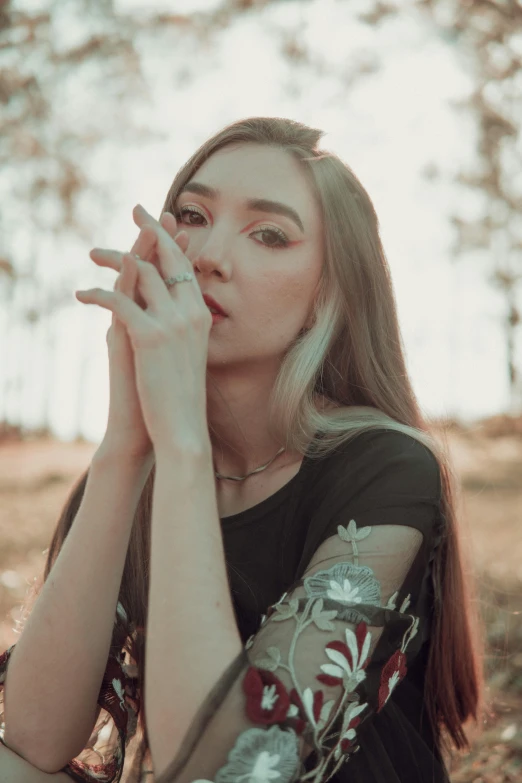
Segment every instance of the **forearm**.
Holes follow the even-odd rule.
[[[211,689],[242,648],[230,594],[220,526],[211,456],[184,457],[182,464],[175,456],[157,455],[151,531],[151,571],[148,614],[145,687],[145,706],[151,750],[155,771],[159,775],[173,758],[194,716]]]
[[[60,768],[82,750],[94,725],[97,699],[109,653],[118,597],[134,514],[151,464],[97,453],[92,461],[82,501],[75,519],[13,652],[6,675],[5,690],[5,743],[40,769],[51,772]]]
[[[14,752],[0,743],[0,780],[6,783],[71,783],[71,777],[64,772],[60,772],[51,774],[46,773],[34,766]]]

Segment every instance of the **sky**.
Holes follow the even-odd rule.
[[[97,286],[112,289],[115,272],[97,267],[87,256],[92,246],[129,250],[138,233],[130,212],[137,202],[158,217],[167,191],[178,169],[203,141],[226,124],[252,115],[285,116],[325,130],[320,147],[336,152],[351,167],[369,193],[381,222],[381,236],[392,274],[409,372],[423,413],[428,416],[453,416],[467,422],[506,410],[509,402],[505,343],[501,325],[504,301],[486,282],[491,261],[486,253],[475,253],[452,263],[449,250],[454,240],[449,218],[454,210],[469,218],[482,208],[479,199],[453,184],[453,176],[464,166],[473,167],[476,133],[472,120],[450,105],[468,95],[473,85],[462,53],[434,31],[415,11],[404,11],[400,18],[375,29],[354,20],[355,3],[315,0],[277,4],[273,8],[252,12],[214,36],[212,45],[198,50],[187,31],[175,34],[166,54],[159,41],[142,46],[145,70],[151,85],[147,98],[136,98],[134,117],[157,132],[159,139],[132,144],[110,137],[94,150],[88,161],[90,176],[113,191],[116,206],[110,211],[94,196],[85,197],[84,210],[101,225],[90,244],[83,240],[35,241],[41,285],[53,285],[62,276],[74,274],[70,305],[50,316],[47,335],[56,341],[57,349],[51,359],[44,349],[44,335],[10,331],[10,340],[16,339],[27,366],[27,381],[21,394],[0,401],[0,409],[14,414],[21,406],[24,426],[38,426],[45,402],[41,391],[50,377],[53,385],[49,400],[51,425],[57,437],[68,441],[78,434],[99,443],[105,430],[109,400],[108,363],[105,335],[110,323],[110,312],[76,301],[73,290]],[[288,63],[280,52],[282,32],[297,29],[323,72]],[[73,83],[64,86],[59,102],[80,122],[88,122],[92,107]],[[178,11],[187,7],[177,2],[139,4],[130,0],[120,0],[119,7],[148,13],[153,7]],[[348,88],[341,83],[359,62],[382,64]],[[73,19],[59,21],[64,35],[79,33]],[[438,178],[429,180],[422,175],[430,165],[438,169]],[[0,340],[0,372],[13,372],[7,360],[2,361]],[[100,95],[100,111],[112,108],[108,98]],[[518,346],[518,363],[522,368],[522,347]],[[197,9],[211,5],[199,0]]]

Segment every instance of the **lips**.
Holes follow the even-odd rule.
[[[214,298],[207,294],[203,294],[203,298],[208,307],[214,309],[218,313],[224,316],[228,316],[227,315],[220,305],[216,301]]]

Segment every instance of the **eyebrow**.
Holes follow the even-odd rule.
[[[304,230],[303,224],[299,215],[293,208],[280,202],[264,199],[252,198],[245,201],[245,205],[247,210],[263,212],[266,213],[279,214],[288,218],[294,222],[300,229],[303,234]],[[203,196],[211,199],[215,199],[221,197],[221,191],[199,182],[191,181],[184,186],[179,192],[178,197],[185,192],[189,192]]]

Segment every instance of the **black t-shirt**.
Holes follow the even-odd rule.
[[[276,493],[250,509],[221,519],[226,565],[237,622],[244,647],[213,688],[197,712],[170,767],[155,783],[207,782],[295,783],[308,774],[307,781],[342,783],[450,783],[436,742],[423,699],[433,613],[432,567],[443,533],[440,505],[441,484],[438,463],[429,450],[410,436],[389,430],[367,431],[320,460],[305,455],[298,473]],[[86,751],[64,768],[77,781],[125,781],[122,771],[125,749],[135,730],[135,682],[122,658],[110,657],[99,701],[106,722],[112,718],[114,731],[104,743],[104,764]],[[11,647],[0,659],[0,685]],[[125,702],[113,696],[126,694]]]

